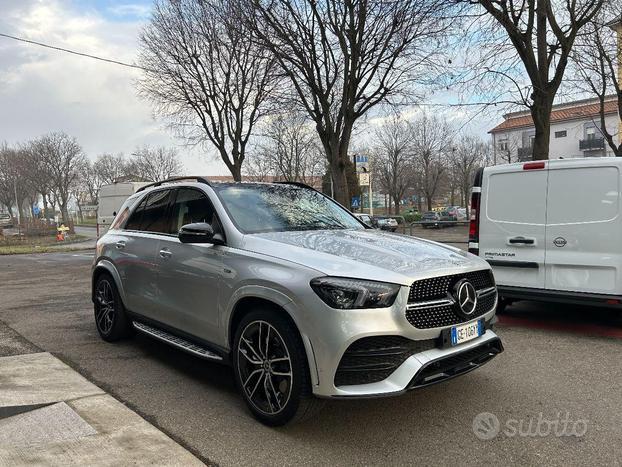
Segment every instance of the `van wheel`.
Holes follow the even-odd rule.
[[[238,327],[235,334],[232,357],[236,384],[250,410],[256,419],[269,426],[279,426],[309,418],[318,410],[322,402],[312,395],[307,360],[302,341],[296,328],[283,316],[271,309],[257,309],[244,317]]]
[[[103,273],[98,277],[95,287],[95,292],[94,311],[96,327],[102,339],[109,342],[113,342],[132,335],[133,331],[130,321],[127,316],[115,283],[112,277],[108,274]]]
[[[496,314],[504,314],[506,311],[506,307],[512,304],[512,301],[507,299],[501,298],[499,298],[498,301],[496,310]]]

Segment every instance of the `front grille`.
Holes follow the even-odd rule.
[[[482,270],[460,274],[436,277],[419,280],[413,283],[410,289],[408,303],[446,298],[450,290],[450,287],[463,278],[468,279],[474,286],[476,290],[488,288],[496,285],[491,270]]]
[[[437,344],[435,339],[420,341],[415,341],[399,336],[373,336],[359,339],[350,345],[342,357],[335,376],[335,386],[367,384],[384,380],[409,357],[416,353],[435,348]]]
[[[466,351],[451,355],[429,363],[420,370],[410,382],[408,388],[413,389],[426,386],[443,381],[468,372],[484,364],[503,351],[503,346],[500,339],[495,339],[482,345],[478,346]]]
[[[426,329],[456,325],[472,320],[488,312],[495,306],[496,292],[479,297],[476,308],[472,314],[466,317],[459,313],[457,304],[446,303],[422,308],[406,309],[406,317],[410,324],[419,329]],[[477,291],[495,286],[494,278],[490,270],[481,270],[467,273],[423,279],[412,283],[409,295],[409,304],[415,304],[421,302],[452,299],[451,290],[458,281],[466,279],[472,283]]]

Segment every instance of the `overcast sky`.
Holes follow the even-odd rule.
[[[159,122],[153,118],[149,104],[137,97],[134,82],[141,71],[22,43],[0,37],[0,140],[13,144],[23,142],[51,131],[63,131],[77,138],[88,156],[93,159],[103,152],[129,154],[139,144],[178,146],[186,172],[204,174],[228,174],[225,165],[204,150],[187,148]],[[152,0],[0,0],[0,32],[131,63],[136,59],[138,34],[142,25],[149,19]],[[495,119],[488,116],[484,119],[477,118],[465,129],[486,138],[486,130],[494,125]],[[444,110],[447,117],[459,123],[465,114],[454,110]]]

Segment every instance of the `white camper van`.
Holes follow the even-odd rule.
[[[622,158],[589,158],[585,159],[566,159],[510,164],[481,169],[476,176],[472,196],[472,207],[469,237],[469,251],[487,260],[493,267],[502,305],[517,299],[543,300],[619,307],[622,303],[622,249],[621,182]]]
[[[102,186],[99,191],[98,200],[97,225],[97,234],[98,238],[104,234],[108,229],[119,209],[127,198],[136,192],[140,188],[148,184],[144,182],[120,182]]]

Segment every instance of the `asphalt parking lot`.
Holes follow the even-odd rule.
[[[452,465],[501,464],[593,464],[620,465],[622,461],[622,375],[622,319],[612,312],[596,309],[546,305],[525,302],[509,308],[497,328],[507,350],[483,368],[456,379],[395,398],[349,401],[328,401],[317,417],[303,424],[276,429],[264,427],[251,418],[235,390],[231,371],[226,367],[208,363],[142,336],[117,344],[108,344],[99,339],[93,323],[89,289],[92,252],[0,256],[0,320],[40,349],[51,352],[100,387],[116,397],[202,459],[205,463],[255,465],[448,464]]]

